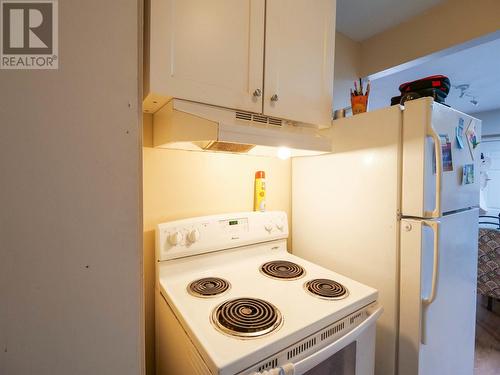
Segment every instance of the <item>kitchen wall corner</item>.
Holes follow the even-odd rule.
[[[361,43],[355,41],[340,32],[336,32],[335,37],[335,61],[333,97],[333,109],[335,110],[351,106],[349,93],[354,81],[360,77],[361,63]]]
[[[258,170],[266,170],[267,190],[267,210],[282,210],[287,212],[290,226],[291,218],[291,160],[223,153],[197,152],[152,148],[153,125],[151,115],[144,115],[143,175],[144,243],[144,278],[147,375],[154,375],[154,281],[155,277],[154,262],[154,231],[157,223],[190,217],[240,211],[251,211],[253,206],[254,173]]]

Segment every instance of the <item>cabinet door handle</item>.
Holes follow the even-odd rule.
[[[277,94],[273,94],[275,95],[271,96],[270,100],[273,102],[277,102],[279,99],[278,95]]]
[[[261,89],[257,89],[253,92],[253,96],[255,97],[259,97],[263,94],[262,93]]]

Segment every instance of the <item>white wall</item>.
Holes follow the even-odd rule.
[[[488,209],[487,215],[497,216],[500,212],[500,109],[496,109],[496,110],[474,113],[473,116],[482,120],[482,135],[483,137],[480,145],[482,154],[491,159],[491,166],[487,171],[489,180],[487,186],[484,190],[483,193]]]
[[[139,82],[139,32],[140,0],[59,0],[59,71],[0,71],[0,375],[136,375],[142,373],[143,352],[142,303],[141,140]]]
[[[497,33],[500,29],[500,0],[448,0],[423,13],[366,40],[361,43],[362,53],[362,60],[361,71],[363,76],[376,73],[434,54],[438,54],[445,50],[487,35],[491,33]]]
[[[480,145],[481,151],[485,157],[489,157],[491,160],[491,167],[486,172],[490,181],[488,181],[486,188],[482,191],[488,209],[487,211],[487,215],[492,215],[497,216],[500,211],[500,140],[491,141],[483,139]]]
[[[360,75],[361,57],[361,44],[351,39],[340,32],[336,32],[335,49],[335,61],[333,103],[334,110],[351,106],[350,99],[350,89],[353,88],[353,81],[357,79]]]
[[[494,110],[474,113],[471,115],[482,120],[482,136],[489,136],[496,135],[500,136],[500,108]]]

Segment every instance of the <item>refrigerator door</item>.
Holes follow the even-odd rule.
[[[399,363],[399,373],[407,375],[436,375],[440,374],[469,375],[473,373],[474,358],[477,262],[478,209],[472,209],[444,216],[437,220],[425,220],[403,219],[401,223],[401,235],[400,260],[401,264]]]
[[[427,218],[436,218],[445,213],[479,205],[479,168],[480,156],[479,147],[474,147],[474,143],[479,141],[481,134],[481,121],[443,105],[436,103],[430,98],[424,98],[408,102],[403,113],[403,153],[402,192],[402,216],[407,216]]]

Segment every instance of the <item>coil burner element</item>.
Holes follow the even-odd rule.
[[[229,282],[221,278],[210,277],[199,279],[194,281],[189,284],[187,289],[190,294],[194,296],[201,297],[211,297],[218,296],[224,293],[229,290],[230,286]]]
[[[260,267],[260,271],[267,276],[278,279],[289,280],[295,280],[300,278],[305,275],[305,270],[299,265],[292,262],[282,260],[278,260],[265,263]]]
[[[280,327],[283,320],[281,314],[277,308],[270,303],[261,299],[251,298],[235,298],[227,301],[218,306],[213,312],[211,318],[213,325],[221,332],[228,335],[243,338],[256,338],[270,333]]]
[[[304,288],[310,293],[316,296],[327,299],[336,300],[346,298],[349,294],[348,290],[341,284],[335,281],[328,279],[314,279],[309,281],[304,284]]]

